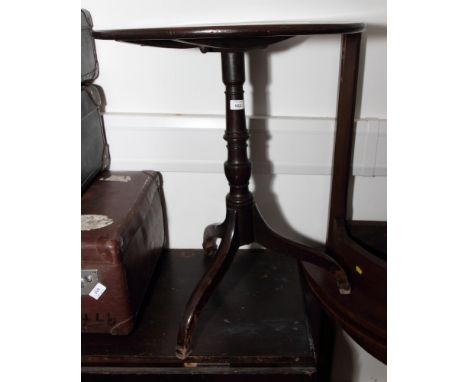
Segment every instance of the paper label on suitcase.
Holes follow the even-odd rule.
[[[100,298],[107,288],[102,284],[101,283],[97,283],[94,288],[93,288],[89,294],[89,296],[97,300]]]
[[[113,224],[113,220],[107,216],[105,215],[88,214],[86,215],[81,215],[81,231],[88,231],[103,228]]]

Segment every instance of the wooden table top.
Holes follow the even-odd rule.
[[[143,45],[174,48],[189,48],[198,47],[205,51],[236,50],[243,50],[261,48],[280,41],[296,36],[324,34],[345,34],[362,32],[366,25],[362,23],[332,23],[328,24],[306,23],[289,23],[275,24],[261,23],[253,24],[247,23],[245,24],[188,26],[180,27],[148,28],[138,29],[121,29],[98,31],[93,32],[95,39],[114,40]]]

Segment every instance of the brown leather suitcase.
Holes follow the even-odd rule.
[[[164,202],[162,191],[162,179],[160,173],[152,171],[130,172],[118,172],[104,171],[94,181],[82,197],[82,230],[81,234],[82,290],[82,332],[91,333],[108,333],[118,335],[128,334],[132,330],[145,293],[159,257],[165,245],[166,237]]]

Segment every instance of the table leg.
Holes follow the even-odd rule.
[[[312,246],[307,246],[283,237],[274,231],[264,220],[255,205],[253,216],[255,239],[256,242],[273,251],[290,256],[303,261],[312,263],[321,267],[334,275],[340,294],[351,294],[351,288],[345,271],[334,259],[325,252],[325,246],[318,243]]]
[[[336,226],[336,221],[340,220],[345,221],[347,217],[348,207],[348,199],[349,181],[352,174],[352,150],[353,134],[355,123],[355,109],[357,90],[357,84],[359,68],[359,62],[361,34],[356,34],[342,35],[338,102],[335,140],[333,161],[332,182],[330,202],[330,208],[326,246],[334,251],[335,244]],[[341,260],[339,252],[335,250],[334,253]]]
[[[235,228],[237,224],[237,214],[235,210],[228,210],[226,229],[218,251],[216,257],[210,267],[196,287],[187,303],[183,317],[179,327],[178,338],[178,343],[176,349],[177,358],[184,359],[191,353],[191,343],[193,330],[202,309],[231,263],[231,262],[239,247],[237,233]]]
[[[217,239],[221,239],[224,235],[225,229],[225,222],[219,224],[212,224],[206,227],[204,231],[203,237],[203,241],[202,245],[206,256],[211,256],[216,254],[218,248],[217,243]]]

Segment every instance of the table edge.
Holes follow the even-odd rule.
[[[93,35],[96,39],[107,40],[122,40],[126,41],[139,40],[163,40],[186,39],[227,38],[243,38],[264,37],[293,36],[323,34],[349,34],[362,32],[366,26],[364,23],[330,23],[328,24],[268,24],[236,25],[204,26],[152,28],[132,29],[117,29],[93,31]]]

